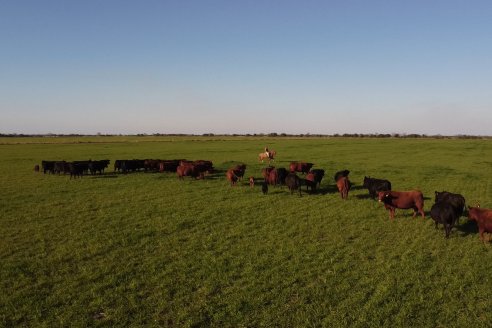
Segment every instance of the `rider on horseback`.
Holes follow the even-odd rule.
[[[270,153],[267,146],[265,146],[264,151],[265,149],[265,153],[269,159],[270,157]]]

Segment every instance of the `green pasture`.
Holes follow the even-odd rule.
[[[447,240],[441,225],[437,231],[431,218],[411,218],[412,211],[398,210],[392,223],[382,205],[369,198],[361,186],[364,175],[391,180],[394,190],[420,189],[426,198],[425,210],[430,211],[434,192],[444,190],[463,194],[469,204],[492,208],[492,140],[339,138],[103,137],[81,138],[0,138],[0,327],[156,326],[162,327],[491,327],[492,320],[492,246],[480,242],[475,224],[463,217]],[[104,176],[86,176],[79,179],[33,172],[33,166],[44,160],[83,160],[90,159],[114,159],[143,158],[172,159],[177,158],[212,160],[218,171],[202,180],[179,180],[173,173],[152,173],[112,174],[112,167]],[[262,195],[260,186],[250,189],[246,180],[232,188],[225,179],[224,171],[236,163],[247,163],[246,176],[261,177],[262,164],[256,158],[265,146],[277,151],[276,167],[287,167],[291,160],[309,161],[328,172],[316,194],[290,195],[286,188],[270,188],[268,195]],[[353,188],[344,202],[335,190],[333,173],[349,168]]]

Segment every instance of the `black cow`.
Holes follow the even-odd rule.
[[[364,177],[363,186],[363,187],[368,189],[370,197],[374,199],[378,194],[378,192],[383,191],[390,191],[391,189],[391,185],[390,181],[382,179],[371,178],[369,177]]]
[[[435,228],[437,229],[439,224],[443,224],[445,229],[445,235],[448,239],[452,228],[459,217],[454,207],[448,203],[442,202],[438,202],[433,205],[431,209],[430,214],[431,218],[435,221]]]
[[[294,173],[289,173],[286,177],[285,182],[287,186],[291,192],[291,194],[293,194],[294,190],[299,190],[299,195],[302,196],[301,191],[301,179]]]
[[[322,180],[324,176],[325,172],[323,169],[313,169],[308,173],[312,173],[314,176],[314,181],[317,185],[317,187],[319,187]]]
[[[283,168],[278,168],[276,169],[277,173],[277,184],[283,185],[285,184],[285,180],[288,174],[288,173],[287,169]]]
[[[63,173],[68,173],[69,171],[68,163],[64,161],[56,161],[55,163],[54,161],[53,172],[54,173],[58,174]]]
[[[344,171],[339,171],[335,174],[334,179],[336,183],[340,178],[344,177],[348,177],[348,176],[350,172],[349,170],[342,170]]]
[[[46,172],[50,173],[54,173],[54,165],[55,161],[48,161],[42,160],[42,162],[41,166],[43,170],[43,173],[46,174]]]
[[[96,174],[98,171],[100,174],[104,173],[104,170],[109,166],[110,160],[99,160],[97,161],[89,161],[88,166],[88,168],[89,170],[92,175]]]
[[[84,172],[85,167],[84,164],[79,163],[75,162],[70,162],[68,163],[68,167],[70,174],[70,179],[80,177],[82,177]]]
[[[435,203],[442,203],[440,202],[446,203],[452,206],[457,216],[457,221],[459,225],[459,219],[463,214],[463,212],[465,208],[465,198],[460,194],[456,194],[444,191],[443,192],[439,192],[435,191]]]

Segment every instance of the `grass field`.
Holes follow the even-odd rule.
[[[411,211],[398,210],[393,223],[381,204],[367,197],[367,191],[361,188],[364,175],[391,180],[394,190],[420,189],[426,197],[425,211],[429,211],[435,191],[445,190],[463,194],[470,205],[480,202],[482,207],[492,208],[492,140],[285,138],[245,138],[95,137],[79,138],[0,139],[0,326],[55,327],[59,326],[270,327],[490,327],[492,323],[492,248],[480,242],[476,226],[464,217],[446,241],[443,229],[435,230],[432,219],[412,218]],[[88,158],[113,160],[139,158],[180,159],[210,159],[220,172],[201,180],[178,181],[174,173],[138,173],[123,175],[86,176],[79,179],[33,172],[33,166],[43,160],[84,160]],[[262,195],[259,185],[252,191],[245,181],[232,189],[225,179],[224,171],[235,163],[247,163],[246,176],[260,177],[263,164],[257,162],[257,155],[266,145],[277,151],[277,167],[287,167],[290,160],[306,160],[327,171],[320,193],[291,196],[285,188],[270,188],[269,195]],[[335,191],[333,173],[348,168],[354,185],[346,202]]]

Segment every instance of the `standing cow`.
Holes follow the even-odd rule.
[[[479,237],[481,241],[485,242],[484,232],[492,233],[492,209],[480,208],[478,204],[477,207],[472,207],[468,206],[468,216],[469,220],[476,221],[479,229]]]
[[[348,178],[349,177],[342,176],[344,177],[339,178],[336,184],[339,191],[342,199],[346,200],[348,197],[348,193],[350,189],[350,182]]]
[[[393,221],[396,208],[401,209],[414,209],[413,217],[416,217],[417,212],[421,214],[422,218],[425,218],[425,214],[423,209],[424,205],[424,198],[422,192],[416,190],[411,191],[387,191],[379,192],[378,197],[379,202],[383,202],[385,207],[389,212],[390,217]]]
[[[285,181],[286,184],[292,195],[294,191],[295,190],[299,190],[299,196],[302,196],[301,191],[301,179],[294,173],[289,173],[286,178]]]
[[[431,208],[430,214],[431,218],[435,221],[435,228],[437,229],[439,224],[443,224],[445,231],[445,237],[448,238],[451,231],[456,221],[458,216],[454,208],[450,204],[443,202],[436,202]]]
[[[389,191],[392,189],[391,186],[391,182],[387,180],[381,179],[372,178],[368,177],[364,177],[363,183],[363,187],[367,189],[369,193],[370,197],[374,199],[378,194],[379,192],[384,191]]]

